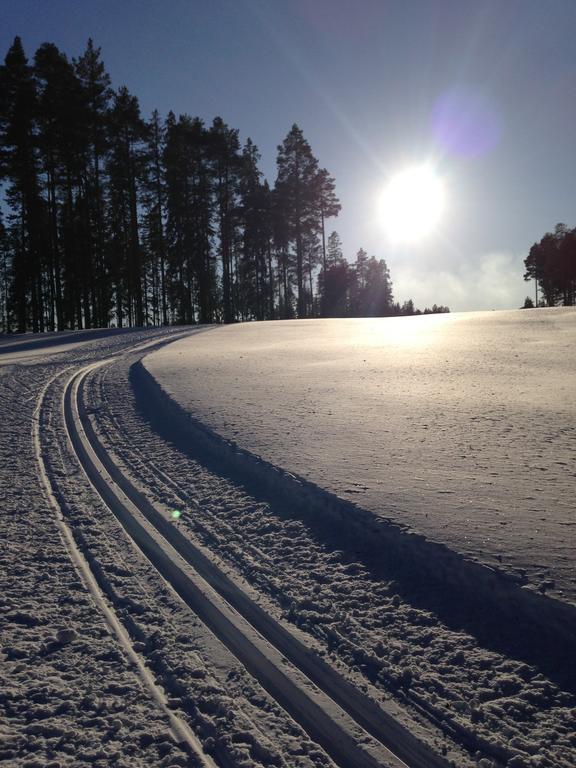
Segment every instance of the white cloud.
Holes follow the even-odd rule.
[[[426,306],[430,307],[433,303],[447,305],[454,311],[463,311],[517,308],[521,306],[526,295],[531,294],[531,286],[523,281],[523,259],[511,253],[503,252],[493,252],[475,258],[458,267],[449,267],[445,264],[436,269],[429,263],[419,265],[395,265],[391,267],[395,298],[401,302],[412,297],[416,306],[422,309]]]

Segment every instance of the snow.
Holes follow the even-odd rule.
[[[15,363],[10,343],[0,369],[0,406],[3,420],[0,442],[0,533],[4,547],[0,577],[0,608],[3,615],[0,633],[0,764],[8,766],[131,766],[208,766],[218,762],[250,768],[266,765],[303,768],[334,765],[323,750],[305,734],[180,600],[139,553],[80,470],[64,426],[61,403],[65,381],[80,367],[133,350],[138,344],[164,342],[183,329],[152,329],[125,332],[103,331],[65,344],[43,344],[41,339],[17,340],[32,355]],[[192,744],[181,743],[174,720],[195,734]],[[93,590],[81,570],[81,557],[99,586]],[[54,510],[42,481],[45,473],[58,509]],[[122,624],[123,642],[114,631],[114,622]]]
[[[420,316],[405,318],[313,320],[259,323],[223,327],[178,341],[148,356],[144,364],[165,391],[184,409],[226,439],[274,464],[370,511],[444,544],[466,556],[515,575],[532,587],[574,604],[576,596],[573,553],[576,542],[573,496],[576,452],[576,310],[558,309]]]
[[[12,766],[127,765],[311,768],[332,766],[338,731],[354,735],[347,764],[359,764],[369,754],[380,755],[378,765],[397,765],[356,719],[366,706],[400,729],[395,747],[417,738],[426,756],[416,764],[492,768],[572,768],[576,761],[572,612],[555,646],[545,623],[572,610],[558,553],[573,561],[564,477],[573,470],[574,395],[572,389],[575,312],[564,310],[529,312],[355,321],[310,321],[213,328],[86,332],[77,336],[13,339],[0,343],[1,473],[0,534],[6,546],[0,577],[0,720],[0,763]],[[450,582],[466,572],[469,596],[482,582],[484,570],[459,571],[432,539],[505,570],[524,569],[498,611],[499,590],[485,603],[460,601]],[[537,461],[556,477],[531,504],[557,501],[531,544],[525,519],[511,515],[516,495],[536,493],[524,463]],[[474,490],[476,523],[497,526],[499,549],[480,548],[463,520],[467,481]],[[411,553],[447,568],[443,590],[420,579]],[[153,551],[145,557],[130,520],[153,525]],[[328,738],[320,739],[302,713],[312,694]],[[71,436],[75,433],[105,464],[89,473]],[[267,684],[249,642],[267,653],[276,688]],[[516,593],[535,599],[536,619],[515,610]],[[129,518],[125,524],[102,494],[116,496]],[[199,585],[197,600],[185,595],[183,576]],[[364,538],[350,522],[348,512],[369,526]],[[207,609],[228,612],[229,622],[208,618]],[[72,378],[80,371],[77,411]],[[184,333],[192,335],[149,354]],[[396,538],[377,538],[390,527]],[[539,591],[542,579],[556,584]]]

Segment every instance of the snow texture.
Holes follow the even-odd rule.
[[[183,408],[228,441],[346,500],[518,579],[528,587],[576,606],[574,487],[576,450],[576,310],[563,309],[441,315],[406,318],[288,321],[224,327],[174,343],[149,356],[144,363],[163,389]]]
[[[61,407],[65,381],[77,368],[114,354],[120,355],[138,343],[167,339],[180,329],[97,333],[82,341],[43,345],[43,340],[29,337],[6,346],[0,357],[0,392],[2,413],[1,464],[2,470],[0,531],[3,542],[0,601],[3,617],[0,638],[0,765],[42,768],[88,765],[98,768],[138,766],[210,766],[215,764],[247,768],[268,765],[304,768],[333,765],[327,756],[271,698],[180,600],[139,553],[90,485],[71,452]],[[103,599],[120,622],[163,700],[194,733],[201,752],[191,751],[176,739],[170,719],[151,694],[141,674],[98,606]],[[63,524],[73,534],[74,546],[86,560],[101,592],[96,600],[72,559],[72,551],[63,533]],[[42,485],[37,458],[41,459],[61,512],[57,516]],[[39,434],[39,457],[31,433]]]
[[[88,372],[79,392],[80,416],[120,476],[125,476],[169,521],[175,508],[181,513],[172,530],[196,548],[281,631],[291,633],[329,670],[417,737],[435,754],[433,764],[464,768],[573,768],[576,762],[573,606],[573,513],[568,503],[574,456],[574,310],[524,312],[358,321],[301,321],[203,329],[148,356],[134,345],[177,338],[183,329],[53,335],[48,342],[32,336],[0,342],[2,509],[0,532],[6,545],[1,571],[0,700],[0,764],[8,766],[224,766],[234,768],[334,766],[332,759],[230,651],[229,639],[210,630],[143,555],[80,469],[62,409],[62,399],[74,371],[115,354],[115,359]],[[195,735],[191,747],[177,740],[166,707]],[[115,635],[101,605],[103,599],[124,630],[128,645]],[[100,593],[94,596],[76,565],[83,557]],[[37,468],[45,473],[54,498],[51,506]],[[367,733],[358,727],[358,744],[370,748]],[[295,675],[287,662],[281,674]]]

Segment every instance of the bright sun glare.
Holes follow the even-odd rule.
[[[441,219],[445,205],[445,192],[443,182],[429,166],[421,166],[407,169],[392,177],[381,196],[379,203],[379,218],[391,240],[403,242],[417,242],[433,232]]]

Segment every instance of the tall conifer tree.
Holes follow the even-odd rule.
[[[25,55],[20,38],[16,37],[7,54],[0,76],[2,96],[2,112],[0,125],[2,150],[2,175],[8,182],[7,201],[11,209],[9,219],[14,248],[12,261],[13,279],[13,296],[17,331],[22,332],[31,329],[36,332],[45,330],[43,300],[43,272],[45,235],[43,202],[39,193],[36,123],[38,106],[33,74]]]
[[[293,244],[296,260],[297,312],[299,317],[306,317],[306,302],[304,278],[305,254],[305,241],[318,230],[317,183],[318,163],[301,129],[295,123],[284,141],[278,148],[276,194],[286,224],[288,241]]]

